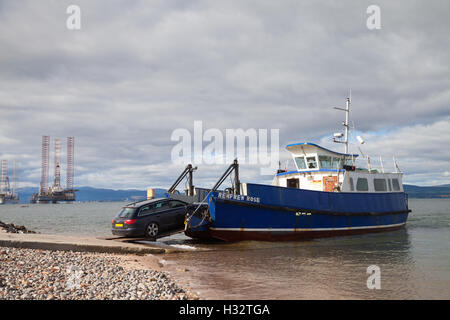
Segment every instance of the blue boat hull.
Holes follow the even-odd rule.
[[[238,196],[221,193],[211,193],[209,200],[209,207],[210,219],[204,219],[194,216],[190,219],[186,232],[188,236],[196,238],[213,238],[227,241],[254,240],[284,241],[365,233],[395,230],[405,226],[408,215],[407,197],[405,193],[343,193],[314,191],[253,184],[247,184],[247,190],[248,196]]]

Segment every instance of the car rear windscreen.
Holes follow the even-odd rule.
[[[131,208],[125,207],[126,208],[122,208],[122,210],[118,213],[117,217],[127,218],[132,216],[134,213],[136,209],[135,208]]]

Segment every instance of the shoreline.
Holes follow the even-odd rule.
[[[103,253],[82,252],[0,247],[0,300],[198,300],[199,296],[184,288],[166,271],[158,265],[158,261],[155,256],[151,255],[144,256]]]
[[[199,295],[192,292],[186,282],[180,286],[178,273],[174,277],[165,267],[164,254],[181,251],[176,249],[166,248],[160,244],[147,244],[131,243],[77,235],[42,234],[14,224],[0,222],[0,300],[95,300],[99,299],[114,300],[200,300]]]

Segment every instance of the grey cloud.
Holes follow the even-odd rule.
[[[171,134],[176,127],[192,130],[194,120],[202,120],[205,128],[279,128],[281,148],[289,142],[309,140],[316,141],[339,129],[343,115],[330,107],[343,105],[349,88],[353,91],[352,117],[358,129],[366,133],[399,130],[407,140],[422,125],[448,124],[450,89],[448,19],[449,5],[447,1],[376,1],[381,8],[382,30],[370,32],[366,27],[368,1],[323,1],[319,3],[307,1],[188,1],[76,1],[82,11],[82,31],[70,31],[65,28],[66,10],[71,1],[0,1],[0,147],[0,157],[20,160],[24,169],[22,181],[38,184],[40,160],[40,136],[44,134],[62,138],[71,135],[76,136],[76,183],[107,187],[145,187],[152,183],[162,186],[174,179],[166,173],[181,170],[170,164]],[[440,152],[439,159],[432,160],[433,177],[417,176],[423,172],[413,165],[407,167],[414,182],[446,181],[438,172],[450,159],[448,154]],[[199,182],[207,184],[215,179],[223,169],[211,166],[198,173]],[[248,167],[241,171],[249,180],[267,182],[271,179],[259,175],[259,168]],[[405,144],[401,158],[421,160],[414,145]],[[427,144],[427,152],[439,151],[439,143]],[[376,144],[381,148],[399,148],[401,141],[391,145]],[[283,161],[289,157],[283,152]]]

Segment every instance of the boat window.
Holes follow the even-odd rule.
[[[356,187],[357,191],[368,191],[368,182],[366,178],[358,178]]]
[[[390,191],[392,191],[392,188],[391,179],[388,179],[389,192]]]
[[[297,166],[299,170],[304,169],[306,169],[306,165],[304,157],[295,157],[295,159]]]
[[[395,191],[399,191],[400,189],[400,187],[398,179],[394,178],[393,180],[392,178],[393,190]]]
[[[349,180],[350,191],[354,191],[354,182],[352,177],[350,177]]]
[[[297,178],[293,178],[291,179],[287,179],[287,187],[290,188],[294,188],[298,189],[299,187],[299,179]]]
[[[333,157],[333,161],[332,166],[333,169],[340,169],[342,167],[341,163],[341,159],[338,157]]]
[[[386,179],[375,179],[373,180],[374,184],[374,187],[375,191],[387,191]]]
[[[325,169],[330,169],[332,168],[331,163],[331,157],[329,156],[323,156],[321,155],[320,154],[319,159],[320,168]]]
[[[313,169],[317,168],[317,166],[316,157],[308,157],[306,158],[307,162],[308,169]]]
[[[349,166],[353,166],[354,165],[354,161],[350,158],[346,158],[345,161],[345,165]]]

